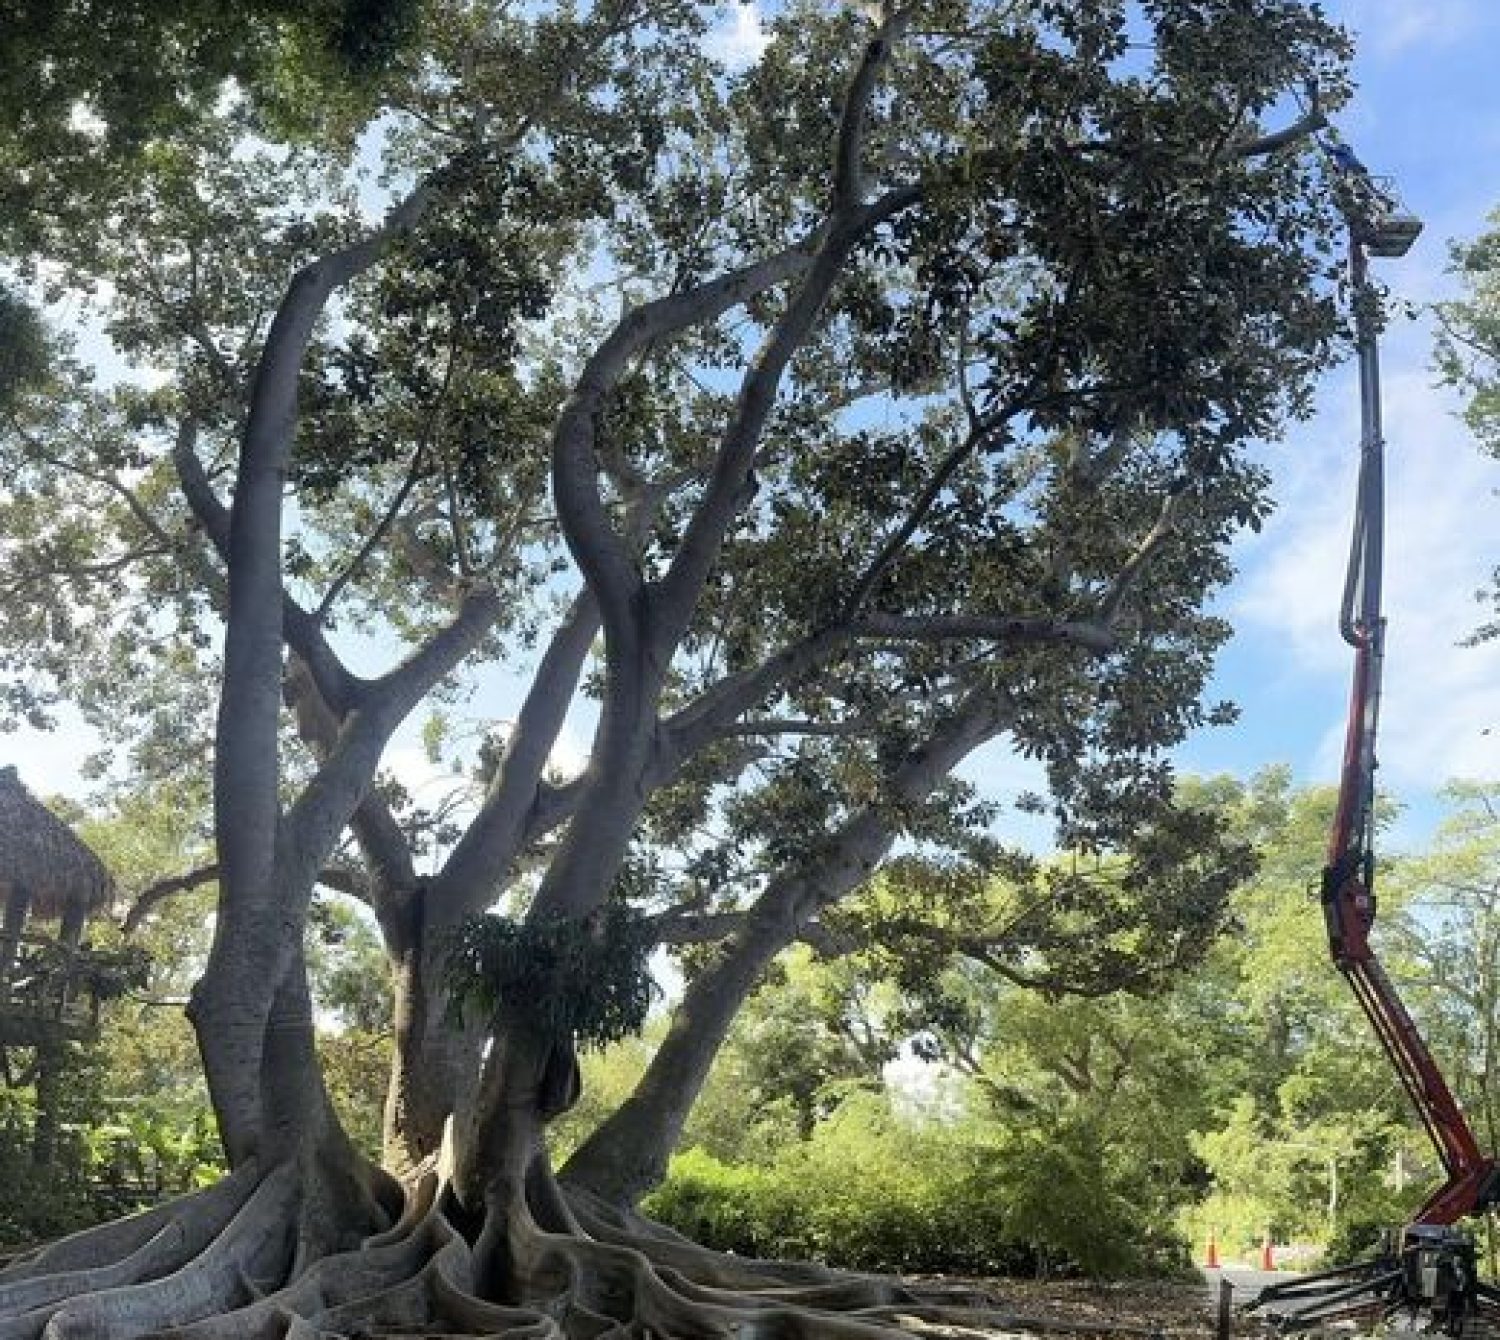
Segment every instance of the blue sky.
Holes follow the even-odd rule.
[[[1448,778],[1500,775],[1500,644],[1471,650],[1458,645],[1484,615],[1474,596],[1500,558],[1500,463],[1480,457],[1457,418],[1454,397],[1433,385],[1430,322],[1397,319],[1383,344],[1390,479],[1387,602],[1390,625],[1381,784],[1407,806],[1396,841],[1420,841],[1436,816],[1435,792]],[[1222,660],[1215,693],[1238,701],[1244,713],[1237,728],[1203,733],[1180,751],[1184,770],[1248,773],[1269,763],[1288,761],[1302,781],[1331,780],[1336,772],[1349,658],[1334,626],[1346,548],[1358,426],[1356,385],[1350,368],[1327,379],[1315,419],[1266,451],[1280,505],[1265,531],[1239,544],[1241,576],[1221,604],[1238,631]],[[1340,131],[1376,173],[1389,173],[1428,228],[1406,259],[1380,263],[1379,275],[1398,297],[1423,305],[1453,292],[1446,270],[1449,240],[1474,236],[1500,199],[1500,9],[1489,0],[1346,0],[1325,7],[1356,32],[1358,95],[1339,121]],[[50,737],[14,736],[0,746],[36,790],[83,791],[76,769],[88,742],[71,729]],[[714,41],[726,56],[753,51],[759,39],[756,5],[733,6]],[[1033,783],[1028,770],[994,750],[968,772],[1003,795]],[[516,687],[496,684],[475,709],[502,718],[516,710]],[[414,738],[408,735],[395,756],[404,773],[424,772]]]

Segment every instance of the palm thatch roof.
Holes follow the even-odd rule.
[[[110,905],[114,892],[114,879],[95,853],[23,785],[14,766],[0,767],[0,890],[7,894],[17,884],[24,886],[31,898],[31,916],[58,918],[66,907],[81,907],[89,913]]]

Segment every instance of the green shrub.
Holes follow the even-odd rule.
[[[844,1268],[886,1272],[994,1275],[1063,1270],[1099,1276],[1175,1272],[1187,1262],[1186,1246],[1127,1196],[1106,1186],[1100,1153],[1079,1139],[1071,1146],[1032,1132],[1020,1137],[975,1122],[905,1121],[880,1094],[853,1096],[806,1141],[788,1145],[765,1167],[730,1165],[696,1148],[674,1158],[666,1181],[645,1203],[647,1213],[708,1246],[744,1255],[819,1259]]]
[[[726,1165],[700,1149],[691,1149],[673,1159],[667,1180],[647,1199],[645,1209],[654,1217],[709,1247],[746,1256],[761,1257],[809,1255],[808,1240],[797,1232],[797,1207],[786,1195],[781,1177],[765,1169]]]

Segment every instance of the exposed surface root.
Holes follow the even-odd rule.
[[[450,1212],[452,1202],[431,1175],[412,1187],[399,1219],[359,1243],[307,1261],[307,1216],[323,1217],[328,1198],[310,1189],[298,1164],[285,1164],[263,1175],[242,1174],[207,1193],[58,1244],[0,1274],[0,1340],[126,1340],[149,1335],[184,1340],[325,1340],[356,1336],[489,1337],[519,1340],[888,1340],[903,1336],[985,1337],[1051,1329],[1045,1322],[1026,1322],[984,1294],[835,1271],[821,1265],[746,1260],[708,1251],[663,1227],[571,1192],[567,1232],[546,1232],[522,1205],[508,1214],[503,1236],[492,1222],[482,1234]]]
[[[174,1200],[139,1214],[75,1233],[43,1248],[12,1260],[0,1273],[0,1287],[17,1281],[95,1268],[117,1262],[138,1251],[166,1226],[177,1225],[190,1236],[198,1225],[214,1225],[206,1231],[214,1233],[252,1192],[258,1178],[253,1170],[246,1167],[204,1191]]]
[[[263,1281],[278,1277],[288,1264],[290,1212],[296,1195],[291,1167],[283,1167],[264,1177],[226,1226],[193,1258],[172,1271],[139,1282],[84,1291],[64,1301],[6,1315],[0,1322],[0,1337],[7,1340],[44,1336],[45,1340],[119,1340],[152,1333],[169,1326],[238,1308],[255,1294]]]

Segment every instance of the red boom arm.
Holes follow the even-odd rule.
[[[1351,246],[1351,274],[1356,295],[1363,432],[1355,526],[1341,618],[1341,633],[1355,651],[1348,724],[1338,799],[1323,878],[1322,899],[1332,955],[1372,1025],[1442,1161],[1448,1180],[1424,1203],[1414,1222],[1444,1226],[1483,1210],[1495,1196],[1497,1162],[1484,1154],[1424,1039],[1368,941],[1375,914],[1373,844],[1375,748],[1382,671],[1385,622],[1381,613],[1384,448],[1380,422],[1378,347],[1363,248],[1357,237]]]

